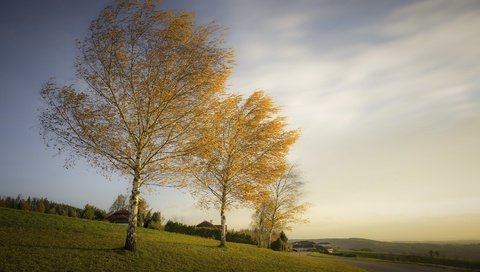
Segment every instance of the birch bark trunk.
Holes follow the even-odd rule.
[[[131,251],[136,251],[136,230],[138,211],[138,206],[140,191],[140,174],[136,172],[133,179],[132,188],[130,199],[130,209],[129,222],[127,230],[127,234],[124,249]]]
[[[224,247],[226,244],[226,225],[225,208],[225,204],[226,203],[222,202],[221,209],[220,214],[221,212],[221,234],[220,247]]]

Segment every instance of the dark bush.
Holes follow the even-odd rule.
[[[103,220],[106,216],[106,212],[94,206],[87,204],[86,204],[81,214],[81,217],[87,219]]]
[[[279,251],[287,251],[288,249],[288,239],[284,232],[282,231],[278,239],[272,242],[271,247],[272,250]]]

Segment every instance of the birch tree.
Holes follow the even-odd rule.
[[[268,197],[262,200],[257,206],[254,216],[254,222],[259,231],[268,231],[259,235],[263,239],[268,236],[268,247],[270,248],[272,243],[272,239],[274,232],[279,233],[284,230],[290,230],[292,224],[304,223],[308,221],[302,217],[309,204],[300,202],[301,192],[303,185],[297,169],[295,165],[291,165],[278,180],[268,185]]]
[[[254,237],[257,242],[257,247],[268,247],[269,236],[270,228],[270,224],[269,215],[271,211],[271,203],[268,201],[261,201],[256,207],[253,215],[252,216],[252,221],[251,226],[253,231]]]
[[[110,214],[111,213],[122,210],[127,208],[127,198],[125,195],[121,194],[119,194],[114,202],[109,209]]]
[[[285,117],[278,116],[279,109],[273,103],[271,99],[262,92],[258,91],[246,99],[236,95],[232,95],[221,101],[214,108],[210,124],[205,126],[202,136],[204,140],[203,149],[199,149],[195,157],[196,166],[193,170],[192,189],[193,195],[198,199],[201,206],[206,207],[214,206],[219,210],[221,222],[221,237],[220,246],[226,246],[226,212],[239,204],[252,203],[262,196],[266,186],[280,177],[286,168],[285,158],[291,146],[298,138],[298,130],[288,130]]]
[[[117,1],[112,6],[107,6],[91,24],[86,39],[78,42],[79,54],[75,64],[78,80],[75,85],[59,86],[52,80],[46,83],[41,92],[45,105],[40,114],[41,134],[48,145],[67,152],[74,159],[80,157],[86,158],[91,165],[110,173],[115,172],[131,178],[131,193],[129,198],[130,216],[124,249],[134,251],[136,247],[136,226],[140,188],[148,184],[166,185],[179,180],[179,173],[186,168],[184,157],[192,152],[196,145],[197,128],[202,124],[211,99],[223,91],[223,87],[232,67],[232,52],[224,47],[220,28],[215,25],[194,25],[192,13],[160,10],[150,1]]]

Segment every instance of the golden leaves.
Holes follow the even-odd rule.
[[[160,11],[151,1],[118,1],[114,5],[106,7],[97,19],[91,22],[89,35],[79,44],[80,54],[76,62],[77,74],[86,87],[80,91],[69,86],[58,87],[52,82],[46,84],[42,92],[46,105],[41,116],[43,131],[46,140],[90,161],[92,165],[103,169],[112,168],[126,174],[139,171],[156,183],[184,182],[179,173],[187,171],[182,156],[190,154],[197,137],[196,131],[201,124],[210,100],[223,92],[224,83],[232,67],[231,50],[222,47],[223,43],[215,25],[194,25],[193,14],[181,11]],[[163,178],[167,175],[174,178]]]
[[[200,194],[202,198],[211,197],[217,201],[217,207],[223,202],[228,204],[239,203],[253,203],[265,197],[266,186],[281,176],[284,172],[287,164],[285,158],[291,146],[298,137],[298,130],[287,130],[286,118],[277,116],[279,110],[270,98],[260,91],[256,91],[246,99],[238,95],[230,95],[213,105],[209,114],[209,122],[205,124],[201,133],[204,140],[202,144],[203,148],[198,150],[196,154],[199,166],[194,170],[193,194],[196,195],[205,190],[212,192],[208,195]]]

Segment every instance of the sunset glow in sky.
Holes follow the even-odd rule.
[[[447,1],[436,0],[416,1],[304,1],[165,0],[160,6],[196,12],[198,23],[217,22],[227,28],[227,45],[235,50],[237,64],[229,83],[229,91],[247,95],[258,89],[264,90],[281,106],[291,128],[301,128],[302,135],[290,154],[291,161],[299,164],[306,185],[303,199],[312,205],[306,215],[311,223],[293,226],[288,238],[340,238],[357,237],[384,240],[480,240],[480,1]],[[76,55],[75,40],[85,37],[89,23],[109,1],[20,1],[3,1],[0,10],[0,184],[0,195],[42,197],[80,207],[88,203],[107,210],[118,194],[128,192],[130,180],[115,176],[106,178],[80,160],[73,168],[63,169],[64,157],[45,147],[39,134],[38,109],[41,105],[39,92],[43,83],[51,76],[66,84],[75,83],[74,60]],[[201,211],[187,192],[170,188],[141,191],[153,209],[161,211],[167,219],[174,218],[188,224],[196,224],[204,220],[219,222],[220,217],[215,210]],[[248,228],[252,210],[242,209],[227,213],[228,229]]]

